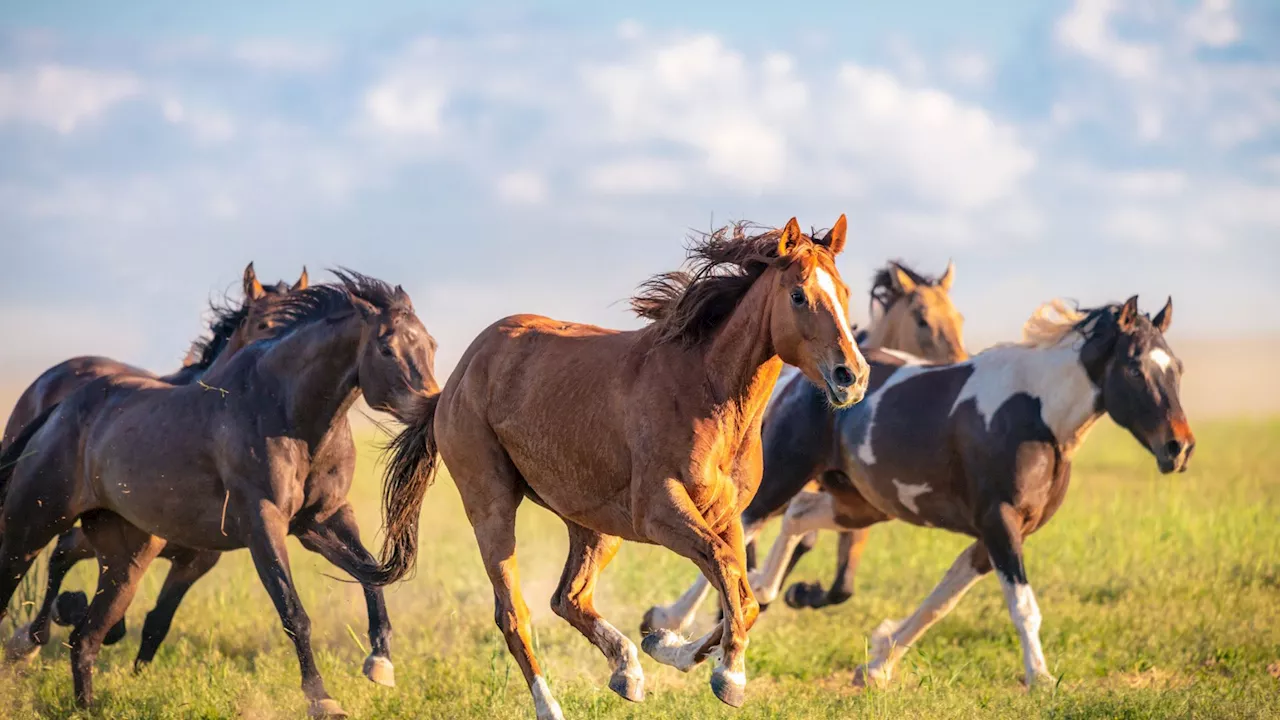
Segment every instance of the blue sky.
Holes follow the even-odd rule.
[[[1140,294],[1150,309],[1174,295],[1177,336],[1196,337],[1280,333],[1280,46],[1280,5],[1259,0],[928,3],[577,3],[536,3],[275,3],[2,3],[0,25],[0,337],[15,338],[0,355],[0,376],[24,378],[71,354],[100,352],[166,371],[181,360],[210,296],[232,288],[249,259],[270,279],[343,264],[405,286],[440,344],[443,371],[482,327],[506,313],[529,311],[617,326],[636,326],[622,302],[644,277],[679,264],[685,231],[741,217],[777,226],[792,216],[821,228],[848,212],[852,237],[840,268],[854,292],[854,319],[865,323],[867,278],[887,258],[900,257],[936,274],[953,258],[959,271],[954,293],[974,345],[1012,338],[1035,305],[1057,295],[1094,303]]]

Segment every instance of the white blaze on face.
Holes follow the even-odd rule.
[[[1151,350],[1148,356],[1162,371],[1166,370],[1173,360],[1167,352],[1160,348],[1155,349]]]
[[[839,301],[834,279],[828,272],[819,267],[815,269],[818,284],[830,301],[832,311],[843,334],[850,344],[856,347],[856,342],[853,335],[846,315]]]

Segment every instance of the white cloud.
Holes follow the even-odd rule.
[[[530,171],[515,171],[502,176],[497,180],[496,190],[499,198],[506,202],[514,204],[537,205],[546,201],[548,194],[547,182],[538,173]]]
[[[233,139],[236,134],[235,123],[228,114],[216,110],[192,108],[177,99],[169,98],[161,102],[161,113],[169,123],[187,128],[200,143],[222,143]]]
[[[1240,28],[1233,15],[1231,0],[1203,0],[1198,8],[1190,14],[1185,23],[1186,32],[1195,42],[1212,47],[1223,47],[1234,43],[1240,37]]]
[[[1035,154],[1020,142],[1014,127],[997,121],[981,107],[964,104],[940,90],[909,88],[887,72],[849,64],[841,68],[833,101],[828,109],[834,125],[828,142],[849,155],[848,161],[871,166],[886,181],[938,204],[962,209],[974,208],[1017,193],[1019,181],[1035,166]]]
[[[946,59],[944,67],[948,75],[953,79],[966,85],[977,86],[985,85],[990,79],[992,72],[991,63],[984,54],[974,51],[962,51],[950,54]]]
[[[602,194],[659,194],[677,192],[687,188],[686,177],[687,165],[675,161],[653,158],[637,157],[603,164],[589,169],[586,174],[586,186],[592,191]]]
[[[232,57],[239,62],[256,69],[275,72],[296,73],[313,72],[327,69],[335,59],[335,53],[331,47],[308,44],[277,38],[270,39],[262,38],[243,42],[232,48]]]
[[[1121,40],[1111,27],[1111,22],[1120,5],[1120,0],[1076,0],[1072,9],[1058,21],[1055,29],[1058,41],[1063,45],[1125,77],[1138,78],[1149,76],[1154,70],[1157,60],[1157,51],[1152,45]]]
[[[367,116],[377,128],[396,134],[411,135],[439,135],[443,128],[443,114],[450,95],[450,85],[445,79],[445,68],[439,53],[438,43],[431,39],[424,39],[417,42],[395,63],[390,72],[369,90],[364,96],[364,109]]]
[[[10,120],[28,122],[46,126],[64,134],[72,132],[80,125],[101,115],[114,105],[141,92],[143,86],[136,76],[125,72],[93,70],[47,63],[25,71],[0,72],[0,123]]]

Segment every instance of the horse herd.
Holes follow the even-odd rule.
[[[1153,454],[1162,473],[1185,470],[1195,444],[1178,396],[1182,365],[1163,338],[1172,320],[1171,300],[1152,318],[1139,312],[1136,300],[1081,310],[1054,300],[1032,314],[1021,341],[966,355],[959,316],[949,298],[955,266],[935,280],[891,262],[872,283],[873,326],[857,335],[847,320],[848,291],[834,264],[847,239],[843,215],[829,232],[803,234],[794,218],[780,231],[733,226],[693,239],[687,269],[650,278],[631,301],[647,327],[618,331],[531,315],[505,317],[484,330],[465,352],[442,390],[433,375],[435,344],[402,288],[344,269],[332,283],[263,286],[248,266],[241,305],[217,308],[211,337],[197,342],[182,369],[164,378],[102,357],[76,358],[49,369],[25,391],[6,426],[0,458],[0,617],[40,551],[56,537],[43,605],[6,645],[9,662],[31,658],[49,639],[51,621],[73,626],[69,643],[76,701],[92,703],[92,668],[101,646],[125,635],[123,617],[150,562],[161,555],[173,564],[146,622],[135,667],[151,662],[186,591],[228,551],[246,547],[296,649],[311,716],[344,716],[313,662],[308,618],[293,584],[284,540],[288,534],[361,582],[368,605],[370,652],[362,671],[374,683],[395,685],[383,586],[401,579],[416,563],[420,506],[442,460],[457,486],[494,591],[496,622],[529,686],[539,719],[563,717],[535,656],[515,555],[515,512],[526,497],[559,516],[568,528],[570,552],[551,607],[599,648],[611,665],[610,689],[632,702],[644,700],[644,677],[635,644],[597,612],[592,601],[598,577],[625,540],[663,545],[694,562],[702,576],[680,599],[644,614],[642,649],[656,661],[687,671],[715,654],[711,690],[731,707],[745,702],[747,634],[819,529],[840,530],[839,568],[832,586],[793,584],[784,596],[792,607],[819,607],[845,601],[871,525],[893,519],[969,535],[974,539],[912,616],[874,631],[871,659],[855,673],[855,685],[884,684],[907,649],[981,577],[996,569],[1023,651],[1028,686],[1050,678],[1038,635],[1041,618],[1023,562],[1022,541],[1050,519],[1065,497],[1073,454],[1095,421],[1107,413]],[[405,424],[393,441],[382,493],[386,540],[379,560],[364,549],[348,498],[356,451],[346,413],[359,395]],[[62,578],[77,561],[97,556],[101,567],[97,594],[58,593]],[[706,636],[684,639],[698,606],[712,588],[719,595],[720,619]],[[754,538],[766,519],[782,514],[783,530],[761,567],[755,567]]]

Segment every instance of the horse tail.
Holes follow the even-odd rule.
[[[47,408],[30,421],[5,449],[0,454],[0,508],[3,508],[5,497],[7,493],[8,485],[19,461],[25,456],[27,446],[36,433],[44,426],[59,404],[55,403]]]
[[[441,395],[437,393],[427,397],[418,406],[406,426],[392,441],[388,447],[390,457],[384,477],[383,502],[385,539],[379,563],[376,567],[356,574],[357,579],[367,584],[386,585],[403,578],[416,563],[420,511],[425,493],[433,482],[439,467],[439,459],[435,436],[434,421]]]

